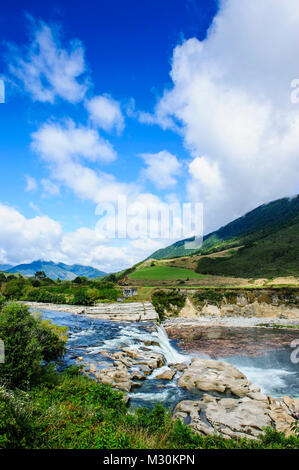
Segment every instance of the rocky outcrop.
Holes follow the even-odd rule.
[[[95,318],[121,322],[133,321],[134,322],[156,322],[158,319],[158,315],[153,306],[150,302],[128,302],[108,303],[98,304],[93,307],[78,306],[40,303],[36,302],[22,302],[36,310],[45,309],[50,310],[67,312],[77,314],[84,314]]]
[[[179,312],[179,316],[189,318],[194,318],[200,316],[208,316],[221,318],[224,317],[254,317],[299,319],[299,289],[289,289],[284,288],[278,289],[247,289],[245,290],[240,288],[240,290],[218,289],[208,291],[200,289],[192,291],[181,291],[187,294],[186,306]]]
[[[197,310],[188,297],[187,298],[184,307],[180,310],[179,315],[180,317],[193,318],[197,319],[198,314]]]
[[[215,433],[219,433],[228,438],[239,438],[243,437],[256,438],[262,433],[266,427],[271,427],[288,435],[292,433],[291,427],[299,417],[299,400],[288,397],[277,399],[261,394],[259,388],[254,385],[237,369],[228,363],[207,359],[193,359],[190,364],[184,371],[177,384],[189,390],[196,388],[201,391],[230,395],[229,397],[219,396],[214,396],[204,393],[201,400],[195,401],[188,400],[179,403],[174,410],[174,416],[189,424],[193,430],[204,435],[211,435]]]
[[[129,393],[133,388],[141,386],[141,382],[156,369],[162,366],[165,361],[163,354],[158,352],[154,352],[150,349],[141,347],[141,349],[133,348],[124,348],[121,350],[113,353],[108,351],[103,350],[99,353],[104,357],[111,361],[111,364],[103,362],[109,367],[103,367],[103,363],[100,362],[97,365],[93,364],[85,364],[84,373],[91,374],[101,383],[108,384],[115,388]]]
[[[240,399],[234,398],[225,398],[213,397],[205,393],[200,401],[182,401],[175,408],[173,416],[180,419],[189,425],[194,431],[204,435],[210,435],[219,433],[226,438],[240,438],[245,437],[255,439],[268,427],[272,427],[278,431],[282,431],[287,435],[292,434],[291,425],[295,423],[298,416],[299,408],[299,399],[293,399],[286,397],[280,400],[265,396],[259,393],[252,393]]]
[[[206,359],[193,358],[190,365],[183,372],[178,382],[178,385],[189,390],[196,389],[202,391],[206,391],[224,393],[230,393],[238,397],[243,397],[251,393],[259,392],[260,389],[247,380],[246,376],[233,366],[225,362]]]

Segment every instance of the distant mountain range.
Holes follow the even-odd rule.
[[[85,266],[76,264],[72,265],[68,265],[63,263],[55,263],[51,261],[38,260],[27,264],[21,264],[16,266],[4,265],[0,265],[0,270],[3,271],[13,273],[19,273],[27,277],[34,276],[37,271],[44,271],[47,276],[48,277],[55,280],[59,278],[63,280],[72,280],[78,276],[84,276],[88,278],[92,278],[105,276],[107,273],[104,272],[90,266]]]
[[[206,255],[227,250],[224,255],[216,258],[205,256],[200,258],[198,262],[197,271],[203,274],[211,274],[246,277],[288,275],[299,275],[299,195],[292,198],[284,198],[262,205],[215,231],[205,236],[202,246],[195,250],[185,250],[184,245],[185,239],[153,253],[149,258],[160,259],[175,258],[185,256]]]
[[[5,264],[1,265],[0,263],[0,271],[5,271],[11,268],[13,268],[13,265]]]

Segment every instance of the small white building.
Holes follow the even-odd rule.
[[[138,292],[138,289],[137,288],[125,287],[127,288],[123,288],[123,296],[126,298],[134,296],[137,296]]]

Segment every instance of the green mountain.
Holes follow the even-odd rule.
[[[32,276],[38,271],[44,271],[47,276],[48,277],[55,280],[59,278],[63,280],[72,280],[78,276],[85,276],[89,278],[101,277],[108,274],[93,267],[74,264],[75,265],[69,265],[62,263],[56,263],[49,261],[38,260],[28,264],[21,264],[14,267],[11,267],[5,271],[12,273],[19,273],[27,277]]]
[[[201,248],[197,250],[184,250],[185,239],[155,253],[150,258],[169,258],[197,254],[204,255],[223,250],[230,249],[225,256],[214,258],[205,257],[200,259],[198,263],[197,271],[203,274],[212,274],[233,276],[250,277],[264,276],[269,277],[281,275],[299,275],[299,194],[295,197],[280,199],[261,206],[215,231],[205,236]]]

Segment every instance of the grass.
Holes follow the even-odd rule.
[[[137,280],[181,280],[202,278],[207,276],[195,272],[191,270],[187,269],[159,265],[157,266],[153,266],[143,267],[129,274],[128,278],[132,280],[136,279]]]

